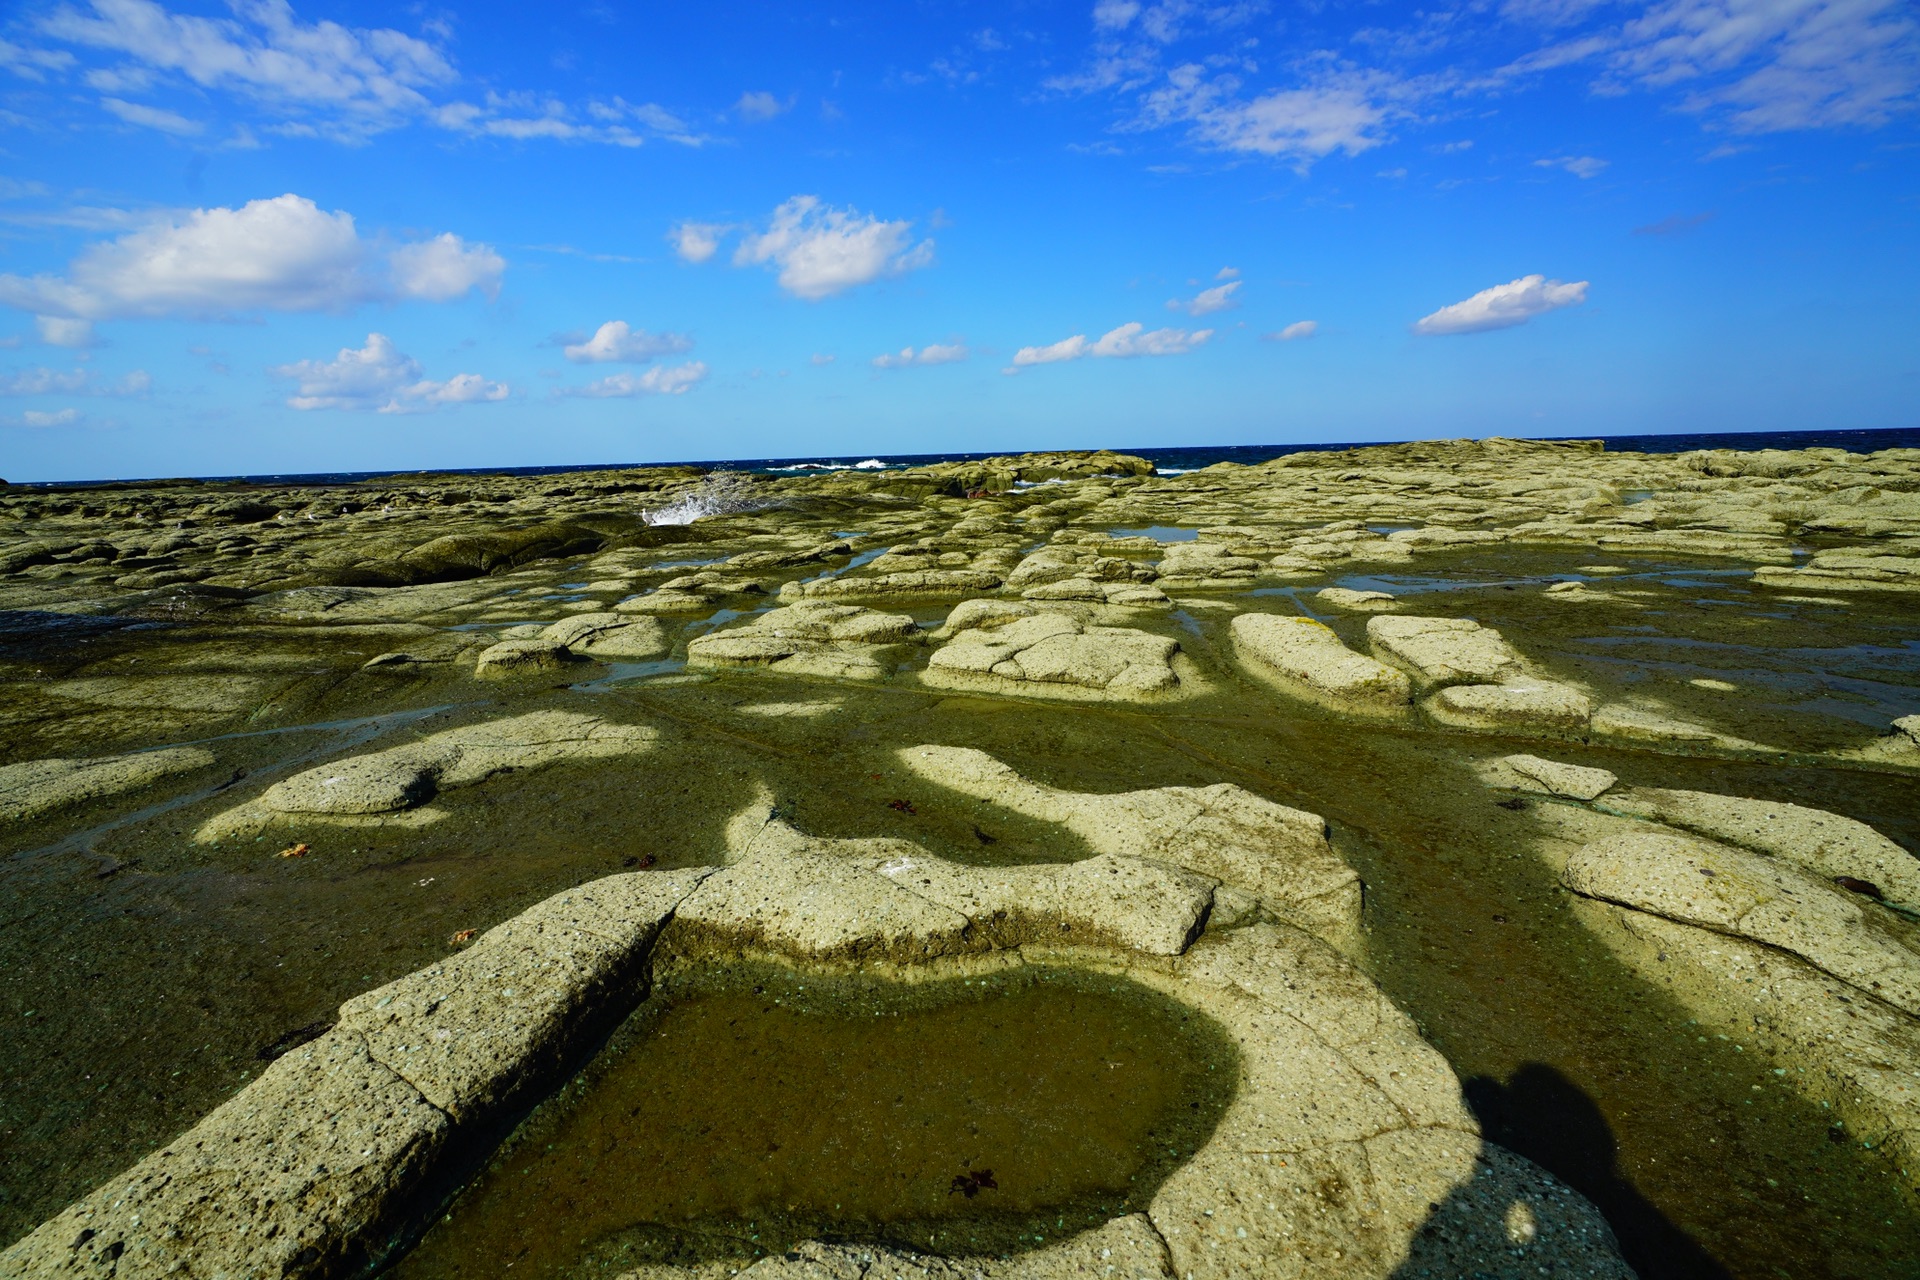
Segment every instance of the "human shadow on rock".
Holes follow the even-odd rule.
[[[1642,1194],[1617,1166],[1618,1144],[1604,1115],[1590,1097],[1552,1066],[1533,1062],[1520,1067],[1505,1084],[1488,1077],[1473,1077],[1462,1090],[1487,1139],[1536,1163],[1596,1205],[1615,1233],[1623,1255],[1643,1280],[1730,1280],[1730,1273],[1701,1245]]]

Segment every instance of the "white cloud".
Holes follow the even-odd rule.
[[[66,277],[0,275],[0,303],[69,321],[171,315],[215,316],[255,310],[313,311],[340,310],[373,299],[449,300],[471,290],[495,291],[505,262],[490,246],[469,244],[450,234],[392,250],[388,257],[389,279],[379,278],[375,252],[360,238],[350,213],[321,211],[310,199],[289,194],[232,208],[195,209],[169,215],[118,238],[88,247],[72,262]]]
[[[1140,12],[1142,5],[1136,0],[1096,0],[1093,10],[1093,21],[1096,28],[1106,30],[1121,30],[1126,28]]]
[[[734,114],[743,120],[762,122],[773,119],[791,108],[792,101],[783,102],[772,93],[763,91],[750,91],[743,93],[733,107]]]
[[[283,111],[317,108],[372,124],[422,109],[427,104],[422,90],[455,80],[453,66],[433,44],[393,29],[349,28],[333,22],[301,23],[285,0],[235,0],[235,18],[208,18],[174,13],[151,0],[93,0],[84,7],[65,5],[51,11],[37,23],[40,34],[65,43],[123,55],[139,66],[181,78],[200,88],[232,91]]]
[[[1588,156],[1566,156],[1561,157],[1537,159],[1533,163],[1535,167],[1561,169],[1583,180],[1595,177],[1609,166],[1609,161]]]
[[[1397,101],[1412,94],[1412,88],[1387,73],[1344,69],[1318,72],[1308,84],[1240,99],[1238,78],[1226,74],[1209,79],[1203,66],[1191,62],[1169,71],[1164,85],[1145,94],[1135,127],[1150,128],[1185,123],[1194,142],[1215,149],[1289,159],[1302,168],[1338,150],[1352,157],[1385,142],[1387,120],[1402,110]]]
[[[1215,275],[1215,280],[1228,280],[1238,278],[1241,274],[1240,268],[1231,266],[1224,266]]]
[[[1590,283],[1585,281],[1565,283],[1533,274],[1479,292],[1465,300],[1442,308],[1414,323],[1414,332],[1427,335],[1465,334],[1521,325],[1539,314],[1584,302]]]
[[[94,338],[92,322],[88,320],[44,315],[37,315],[35,319],[37,333],[41,342],[46,345],[70,348],[84,348],[93,345]],[[0,277],[0,287],[4,287],[5,277]]]
[[[824,353],[816,353],[809,357],[809,364],[817,367],[829,365],[835,362],[837,358],[834,354]]]
[[[887,221],[852,210],[822,205],[816,196],[799,195],[775,208],[765,232],[746,236],[734,255],[735,265],[772,264],[779,268],[778,283],[792,295],[809,300],[818,300],[888,275],[897,275],[932,264],[934,243],[930,238],[911,245],[911,221]]]
[[[1735,130],[1752,133],[1813,128],[1880,125],[1913,105],[1920,92],[1920,23],[1907,0],[1664,0],[1622,26],[1608,67],[1617,80],[1653,89],[1688,86],[1683,109],[1720,114]]]
[[[192,136],[203,132],[204,126],[179,114],[143,104],[130,102],[114,97],[104,97],[100,100],[102,107],[125,122],[178,136]]]
[[[1290,324],[1278,331],[1263,336],[1271,340],[1286,342],[1311,338],[1316,334],[1319,326],[1317,321],[1309,320],[1302,320]]]
[[[1190,300],[1171,299],[1166,304],[1169,310],[1183,311],[1197,317],[1233,308],[1238,305],[1233,296],[1244,282],[1237,280],[1205,289]]]
[[[442,405],[505,400],[511,388],[468,372],[441,382],[424,379],[421,364],[400,352],[384,334],[370,333],[362,349],[343,348],[332,361],[307,360],[268,369],[272,375],[297,381],[296,393],[285,402],[297,410],[335,409],[400,413],[430,410]]]
[[[683,221],[669,231],[668,238],[678,256],[689,263],[702,263],[712,258],[719,248],[720,238],[730,229],[722,224]]]
[[[115,382],[107,381],[90,371],[82,369],[60,371],[42,366],[6,375],[0,376],[0,396],[27,396],[61,394],[77,394],[115,396],[140,396],[151,390],[152,376],[143,370],[132,371]]]
[[[568,360],[578,363],[622,362],[641,363],[663,355],[680,353],[691,349],[694,344],[690,338],[676,333],[651,334],[644,330],[633,330],[625,321],[615,320],[603,323],[589,339],[564,345],[564,354]]]
[[[0,425],[13,427],[48,428],[78,425],[84,421],[84,417],[78,409],[70,407],[53,411],[27,410],[17,416],[0,415]]]
[[[395,292],[401,297],[440,302],[449,301],[476,290],[496,297],[506,262],[490,245],[468,243],[452,233],[444,233],[430,240],[402,246],[389,253],[389,264]]]
[[[1169,328],[1147,331],[1141,322],[1130,322],[1113,329],[1092,343],[1083,335],[1077,335],[1046,346],[1020,348],[1015,354],[1011,366],[1002,372],[1010,373],[1024,367],[1089,358],[1124,358],[1183,354],[1201,345],[1214,334],[1212,329],[1186,330]]]
[[[646,395],[683,395],[707,376],[708,368],[703,362],[694,361],[676,366],[658,366],[637,374],[623,371],[580,387],[556,390],[554,394],[596,398],[625,398]]]
[[[971,353],[963,342],[948,344],[930,344],[918,350],[910,346],[902,348],[900,352],[880,355],[873,358],[872,363],[874,367],[884,369],[936,365],[964,361]]]
[[[640,147],[651,137],[697,147],[708,141],[678,116],[656,103],[633,104],[620,97],[587,102],[582,120],[571,105],[559,99],[532,94],[488,92],[480,102],[456,101],[434,107],[428,118],[443,129],[472,136],[489,136],[518,141],[545,140],[600,143],[630,148]]]

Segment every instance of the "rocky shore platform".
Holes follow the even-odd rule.
[[[772,479],[663,467],[534,477],[425,475],[322,486],[173,481],[0,492],[0,1020],[0,1276],[619,1275],[629,1277],[1318,1277],[1910,1275],[1920,1205],[1920,450],[1609,453],[1596,444],[1492,440],[1380,446],[1160,476],[1145,459],[1098,451]],[[699,1218],[623,1208],[617,1186],[523,1226],[463,1227],[547,1134],[560,1134],[690,985],[762,972],[902,993],[1086,982],[1192,1026],[1206,1084],[1131,1146],[1064,1120],[1049,1149],[1101,1146],[1072,1219],[1038,1172],[969,1153],[939,1177],[863,1154],[850,1128],[907,1123],[888,1102],[855,1105],[800,1176],[753,1133],[646,1162],[646,1128],[595,1131],[665,1181],[706,1187]],[[646,1068],[750,1102],[774,1079],[721,1047]],[[1193,1074],[1099,1056],[1048,1104],[1060,1110]],[[901,1068],[961,1043],[880,1002]]]

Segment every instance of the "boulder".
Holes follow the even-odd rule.
[[[1291,694],[1340,712],[1371,717],[1397,717],[1405,714],[1411,699],[1411,685],[1406,674],[1347,648],[1330,628],[1310,618],[1261,614],[1241,614],[1229,624],[1235,651],[1247,671]]]

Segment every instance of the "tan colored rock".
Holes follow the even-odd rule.
[[[1710,1030],[1764,1052],[1777,1066],[1779,1085],[1826,1105],[1857,1139],[1882,1152],[1918,1186],[1920,1180],[1920,1022],[1796,956],[1771,947],[1604,902],[1575,897],[1575,915],[1639,976],[1671,996]]]
[[[1611,789],[1618,781],[1616,775],[1606,770],[1557,762],[1526,754],[1503,756],[1497,763],[1505,769],[1505,776],[1496,784],[1575,800],[1590,801]]]
[[[1330,628],[1309,618],[1244,613],[1234,618],[1229,627],[1236,652],[1247,671],[1291,694],[1343,713],[1374,717],[1405,716],[1411,700],[1411,683],[1403,672],[1348,649]]]
[[[34,760],[0,767],[0,822],[22,821],[83,802],[136,791],[162,779],[210,767],[216,760],[211,752],[199,747],[172,747],[112,756]]]
[[[896,662],[887,646],[921,639],[917,625],[909,616],[817,601],[805,601],[758,616],[747,625],[695,638],[687,647],[690,667],[758,667],[784,674],[843,679],[880,680],[890,675]]]
[[[1173,639],[1127,628],[1089,626],[1063,613],[1037,613],[990,625],[985,623],[960,631],[932,655],[922,680],[934,687],[1029,694],[1050,697],[1138,700],[1181,696],[1184,677],[1174,663],[1180,647]]]
[[[356,1244],[371,1243],[449,1136],[449,1119],[396,1073],[374,1060],[358,1035],[336,1029],[276,1060],[260,1077],[190,1130],[51,1219],[0,1254],[0,1274],[25,1277],[92,1276],[131,1280],[165,1276],[319,1276],[348,1262]]]
[[[599,658],[642,660],[658,658],[670,652],[673,643],[664,626],[654,618],[609,612],[589,612],[575,615],[544,629],[542,636],[576,652]]]
[[[903,749],[896,755],[911,772],[957,791],[1032,818],[1063,825],[1096,852],[1170,861],[1256,895],[1272,911],[1303,929],[1341,945],[1351,942],[1360,924],[1361,890],[1358,875],[1332,850],[1324,818],[1270,802],[1231,784],[1150,789],[1110,795],[1069,792],[1033,783],[986,753],[967,748],[926,746]]]
[[[1398,616],[1373,617],[1367,624],[1368,639],[1375,656],[1406,671],[1423,690],[1463,684],[1494,684],[1523,675],[1523,663],[1498,632],[1468,619]]]
[[[476,660],[475,676],[493,679],[559,670],[575,658],[565,645],[552,639],[534,637],[503,640],[481,651]]]
[[[1866,824],[1831,812],[1791,804],[1684,790],[1634,788],[1608,797],[1606,807],[1786,860],[1826,879],[1842,875],[1874,884],[1889,901],[1920,907],[1920,859]]]
[[[1351,612],[1372,613],[1389,612],[1400,607],[1398,599],[1387,592],[1356,590],[1330,586],[1315,593],[1314,598],[1329,606]]]
[[[535,769],[564,761],[606,759],[650,750],[658,736],[651,727],[619,724],[579,712],[543,711],[444,730],[414,742],[329,762],[275,783],[258,798],[208,820],[194,836],[197,842],[209,843],[291,820],[344,819],[395,820],[403,811],[415,809],[443,791],[481,783],[503,771]]]
[[[1690,837],[1649,833],[1617,836],[1589,844],[1570,860],[1561,878],[1576,893],[1786,951],[1911,1015],[1920,1016],[1920,931],[1879,908],[1870,917],[1858,899],[1780,860]]]
[[[500,1108],[529,1085],[550,1083],[583,1032],[605,1021],[604,1010],[621,1006],[637,977],[637,968],[663,922],[711,871],[642,872],[600,879],[548,899],[500,925],[449,958],[355,997],[341,1006],[339,1029],[361,1037],[372,1056],[416,1088],[432,1105],[457,1121]]]
[[[1488,732],[1507,732],[1554,737],[1584,738],[1592,711],[1591,701],[1576,689],[1551,681],[1521,678],[1498,684],[1466,684],[1444,687],[1421,703],[1423,710],[1435,722],[1449,727]]]

